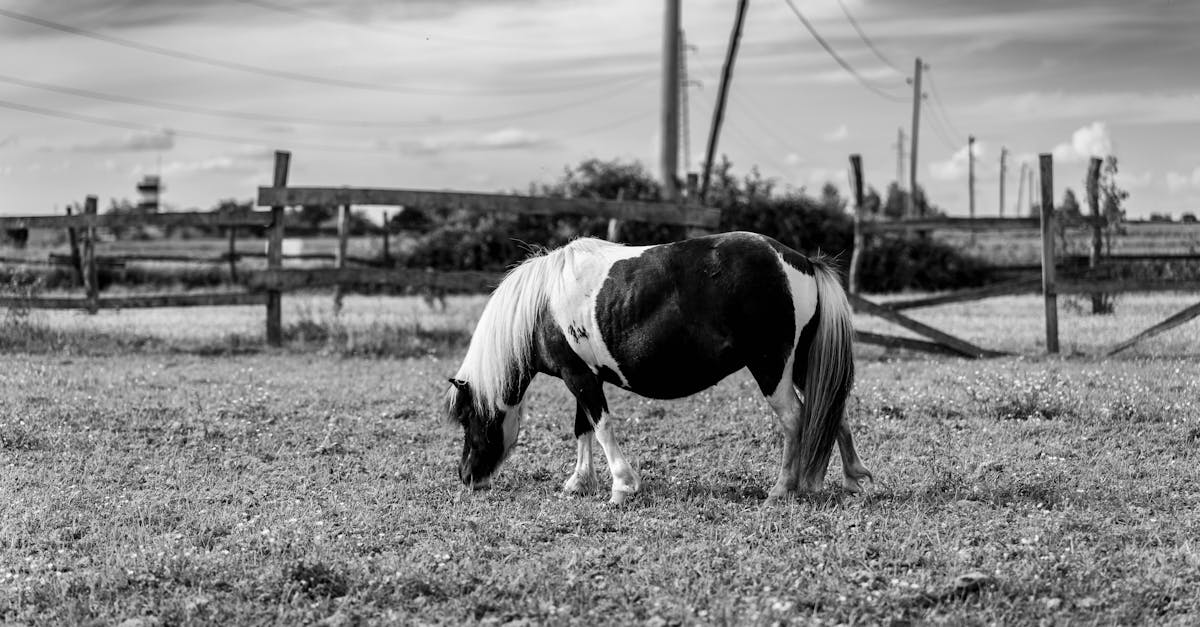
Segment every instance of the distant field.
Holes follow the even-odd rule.
[[[572,400],[559,381],[536,380],[518,449],[489,492],[465,493],[454,474],[462,435],[440,417],[440,401],[483,299],[453,298],[445,314],[416,299],[352,297],[336,319],[327,294],[284,297],[290,342],[283,350],[262,347],[262,307],[85,314],[47,311],[0,322],[0,623],[71,624],[367,624],[1197,624],[1200,620],[1200,378],[1200,320],[1109,361],[1080,356],[1149,324],[1190,300],[1180,295],[1121,299],[1116,317],[1063,316],[1065,358],[1040,356],[1037,298],[1008,298],[917,313],[918,317],[990,346],[1027,353],[1025,357],[973,361],[859,347],[859,376],[847,413],[864,459],[879,480],[858,497],[838,488],[837,459],[822,492],[786,503],[763,505],[779,459],[779,437],[766,405],[744,372],[686,401],[649,401],[615,389],[608,392],[623,447],[643,476],[644,492],[617,509],[601,497],[565,498],[558,492],[573,463]],[[363,353],[355,348],[422,329],[450,332],[425,351]]]
[[[1134,222],[1122,225],[1126,233],[1113,237],[1113,255],[1200,255],[1200,224]],[[1041,247],[1040,230],[1029,229],[1013,231],[977,233],[972,244],[970,233],[963,232],[935,232],[934,237],[952,244],[965,252],[982,258],[996,265],[1027,265],[1040,263]],[[1067,231],[1067,244],[1064,248],[1061,242],[1056,241],[1060,254],[1087,255],[1091,248],[1091,231],[1076,228]]]

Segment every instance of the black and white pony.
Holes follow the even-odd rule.
[[[784,435],[782,467],[770,498],[821,487],[835,439],[839,443],[846,488],[857,491],[861,480],[872,476],[858,457],[843,415],[853,373],[851,308],[834,272],[822,258],[810,259],[768,237],[744,232],[700,237],[666,245],[635,247],[582,238],[561,248],[526,260],[507,275],[486,305],[448,396],[448,416],[464,428],[464,446],[458,473],[463,483],[483,489],[519,439],[526,388],[539,372],[561,378],[577,401],[574,429],[577,440],[577,465],[563,487],[569,493],[590,494],[599,488],[592,460],[592,433],[601,446],[612,475],[612,502],[619,503],[639,490],[640,478],[619,448],[603,390],[606,382],[650,398],[675,399],[696,393],[747,367],[776,415]]]

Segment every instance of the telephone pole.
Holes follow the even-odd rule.
[[[699,194],[701,203],[706,196],[710,185],[711,172],[716,155],[716,150],[723,120],[727,94],[730,84],[740,42],[741,35],[749,0],[739,0],[734,25],[730,35],[723,67],[706,150],[706,156]]]
[[[685,174],[691,172],[690,120],[689,95],[690,88],[693,83],[689,78],[687,62],[687,51],[695,47],[687,45],[686,34],[681,28],[679,35],[680,47],[680,71],[681,75],[680,108],[682,149]]]
[[[969,169],[968,174],[969,208],[969,215],[972,222],[975,217],[975,160],[974,151],[975,137],[971,134],[968,138],[968,159]]]
[[[1006,160],[1008,152],[1007,147],[1002,147],[1000,154],[999,181],[999,217],[1003,217],[1005,210],[1005,196],[1006,174]]]
[[[923,65],[921,58],[917,57],[914,64],[914,76],[912,81],[914,89],[913,98],[912,131],[910,157],[910,187],[908,197],[908,217],[916,217],[917,208],[915,200],[918,188],[917,178],[918,164],[918,152],[920,109],[920,105],[922,97],[921,86],[921,76]]]
[[[665,0],[664,13],[662,76],[661,146],[660,165],[663,187],[663,196],[666,201],[677,201],[680,195],[678,185],[679,122],[680,56],[680,12],[681,0]]]

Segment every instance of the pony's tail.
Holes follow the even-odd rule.
[[[843,419],[846,400],[853,383],[854,375],[852,310],[837,275],[824,258],[812,259],[817,291],[817,327],[809,345],[804,380],[796,380],[795,384],[802,389],[804,398],[802,419],[800,461],[805,483],[809,489],[817,489],[824,480],[832,447]]]

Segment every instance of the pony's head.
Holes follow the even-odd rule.
[[[520,405],[510,408],[494,406],[481,408],[476,401],[471,385],[465,380],[451,378],[451,386],[448,394],[447,413],[449,419],[464,429],[464,445],[459,467],[459,476],[464,484],[476,489],[484,489],[490,486],[491,477],[514,448],[519,430],[522,409]]]

